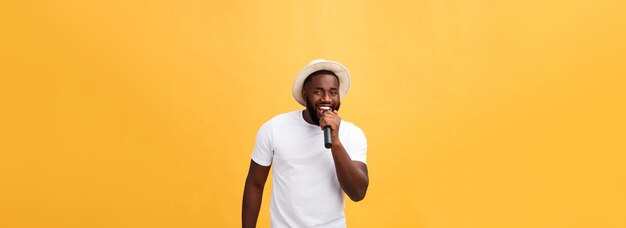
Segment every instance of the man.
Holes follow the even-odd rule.
[[[338,114],[340,99],[346,95],[350,85],[350,77],[346,68],[337,62],[318,59],[313,61],[300,71],[293,84],[293,93],[295,100],[307,108],[303,111],[296,111],[278,115],[267,122],[261,127],[257,135],[244,190],[242,213],[242,227],[256,227],[264,187],[271,165],[273,174],[273,186],[270,206],[271,226],[275,228],[290,227],[346,227],[343,191],[354,201],[360,201],[365,197],[369,181],[366,160],[367,141],[362,130],[353,124],[341,119]],[[326,126],[331,128],[332,145],[330,149],[325,149],[323,131]]]

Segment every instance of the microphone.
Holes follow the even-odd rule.
[[[328,126],[327,126],[323,128],[324,134],[324,144],[325,148],[330,149],[332,146],[332,129]],[[330,110],[330,107],[321,107],[326,110],[323,112]]]
[[[332,146],[332,139],[331,137],[332,133],[332,129],[328,126],[324,128],[324,144],[325,148],[330,149]]]

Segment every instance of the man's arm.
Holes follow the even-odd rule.
[[[358,161],[352,161],[339,139],[338,132],[341,119],[338,115],[337,110],[323,112],[320,122],[320,126],[322,129],[327,126],[331,127],[332,131],[332,145],[331,150],[339,183],[343,191],[348,195],[350,199],[356,202],[360,201],[365,197],[369,183],[367,165]]]
[[[333,137],[333,144],[331,149],[337,175],[341,188],[349,197],[349,198],[355,202],[362,200],[366,194],[369,182],[367,165],[358,161],[352,161],[351,159],[345,150],[338,137]]]
[[[242,214],[242,228],[252,228],[256,227],[257,220],[261,205],[264,187],[270,170],[270,166],[262,166],[251,160],[248,174],[246,179],[243,197]]]

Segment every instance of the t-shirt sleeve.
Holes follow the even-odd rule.
[[[273,150],[271,124],[271,120],[262,125],[257,134],[256,139],[255,145],[251,157],[253,161],[260,165],[265,166],[270,166],[272,162],[273,156]]]
[[[362,162],[366,164],[367,152],[367,142],[366,137],[363,131],[359,128],[355,126],[353,131],[351,133],[350,142],[348,151],[347,151],[350,157],[353,161],[358,161]]]

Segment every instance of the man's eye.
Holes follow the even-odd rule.
[[[331,91],[330,94],[332,96],[336,96],[338,93],[335,91]]]
[[[313,93],[317,95],[321,94],[321,92],[319,91],[314,91]]]

